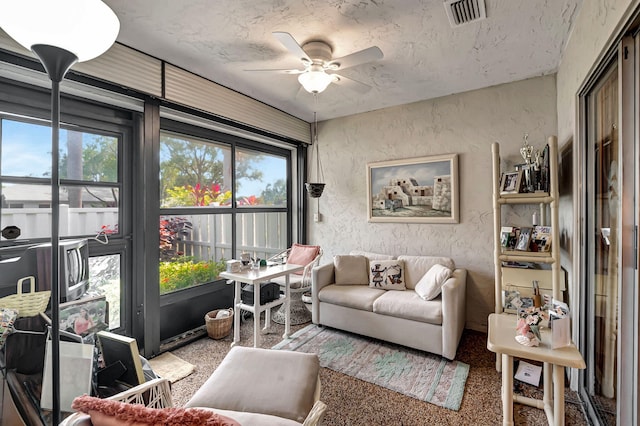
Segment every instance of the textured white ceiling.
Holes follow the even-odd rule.
[[[446,16],[443,0],[174,0],[104,0],[118,14],[121,24],[119,42],[176,65],[308,121],[313,121],[313,111],[318,111],[318,121],[447,95],[552,73],[556,71],[582,0],[486,0],[487,19],[452,28]],[[301,44],[313,40],[322,40],[332,45],[334,59],[376,44],[384,53],[383,60],[343,70],[339,73],[373,87],[363,95],[332,83],[317,99],[301,89],[295,75],[249,72],[244,70],[271,68],[300,68],[300,63],[272,35],[273,30],[289,32]]]

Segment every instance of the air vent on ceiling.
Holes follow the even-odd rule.
[[[452,27],[456,27],[475,21],[481,20],[486,18],[485,0],[445,0],[444,4],[446,12]]]

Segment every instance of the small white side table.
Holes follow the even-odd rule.
[[[489,322],[487,347],[490,351],[502,354],[502,386],[503,426],[513,426],[513,401],[545,410],[549,425],[560,426],[565,425],[564,398],[564,367],[584,369],[585,363],[582,356],[574,344],[556,349],[550,349],[550,330],[544,328],[541,333],[542,341],[539,347],[530,347],[519,344],[515,339],[516,331],[516,316],[511,314],[489,314]],[[544,391],[542,400],[527,397],[513,394],[513,357],[543,362]],[[553,382],[553,391],[551,388]]]
[[[232,347],[236,345],[240,339],[240,322],[241,310],[245,310],[253,313],[254,317],[254,347],[260,347],[260,315],[262,311],[267,311],[264,330],[266,331],[270,324],[270,311],[272,307],[285,303],[285,332],[282,338],[288,338],[290,333],[290,314],[289,310],[290,296],[290,291],[289,274],[304,271],[304,265],[286,264],[261,267],[258,269],[248,269],[237,273],[225,272],[220,273],[220,277],[230,280],[235,281],[235,297],[234,304],[235,308],[234,321],[234,336]],[[285,296],[260,306],[260,283],[266,282],[281,276],[285,276]],[[254,305],[242,303],[241,296],[241,283],[252,284],[254,287]]]

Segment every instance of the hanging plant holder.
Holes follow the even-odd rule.
[[[305,183],[305,187],[311,198],[319,198],[322,194],[326,183],[318,183],[322,181],[320,177],[324,178],[321,164],[320,159],[318,142],[317,127],[317,121],[316,114],[314,111],[313,145],[313,148],[315,148],[316,164],[316,183]]]
[[[325,183],[305,183],[305,187],[310,197],[314,198],[318,198],[322,195],[325,185]]]

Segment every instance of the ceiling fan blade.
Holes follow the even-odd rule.
[[[312,63],[311,59],[309,58],[307,54],[293,37],[292,35],[286,32],[273,32],[272,34],[277,38],[280,43],[288,49],[291,53],[297,57],[303,62]]]
[[[340,75],[334,74],[330,74],[335,77],[333,83],[343,86],[362,94],[367,93],[371,88],[371,86],[361,82]]]
[[[380,48],[373,46],[366,49],[338,58],[334,59],[327,64],[325,68],[334,69],[344,69],[365,63],[382,59],[384,55]]]
[[[269,72],[285,74],[300,74],[306,71],[305,70],[291,69],[246,69],[242,71],[259,72]]]

